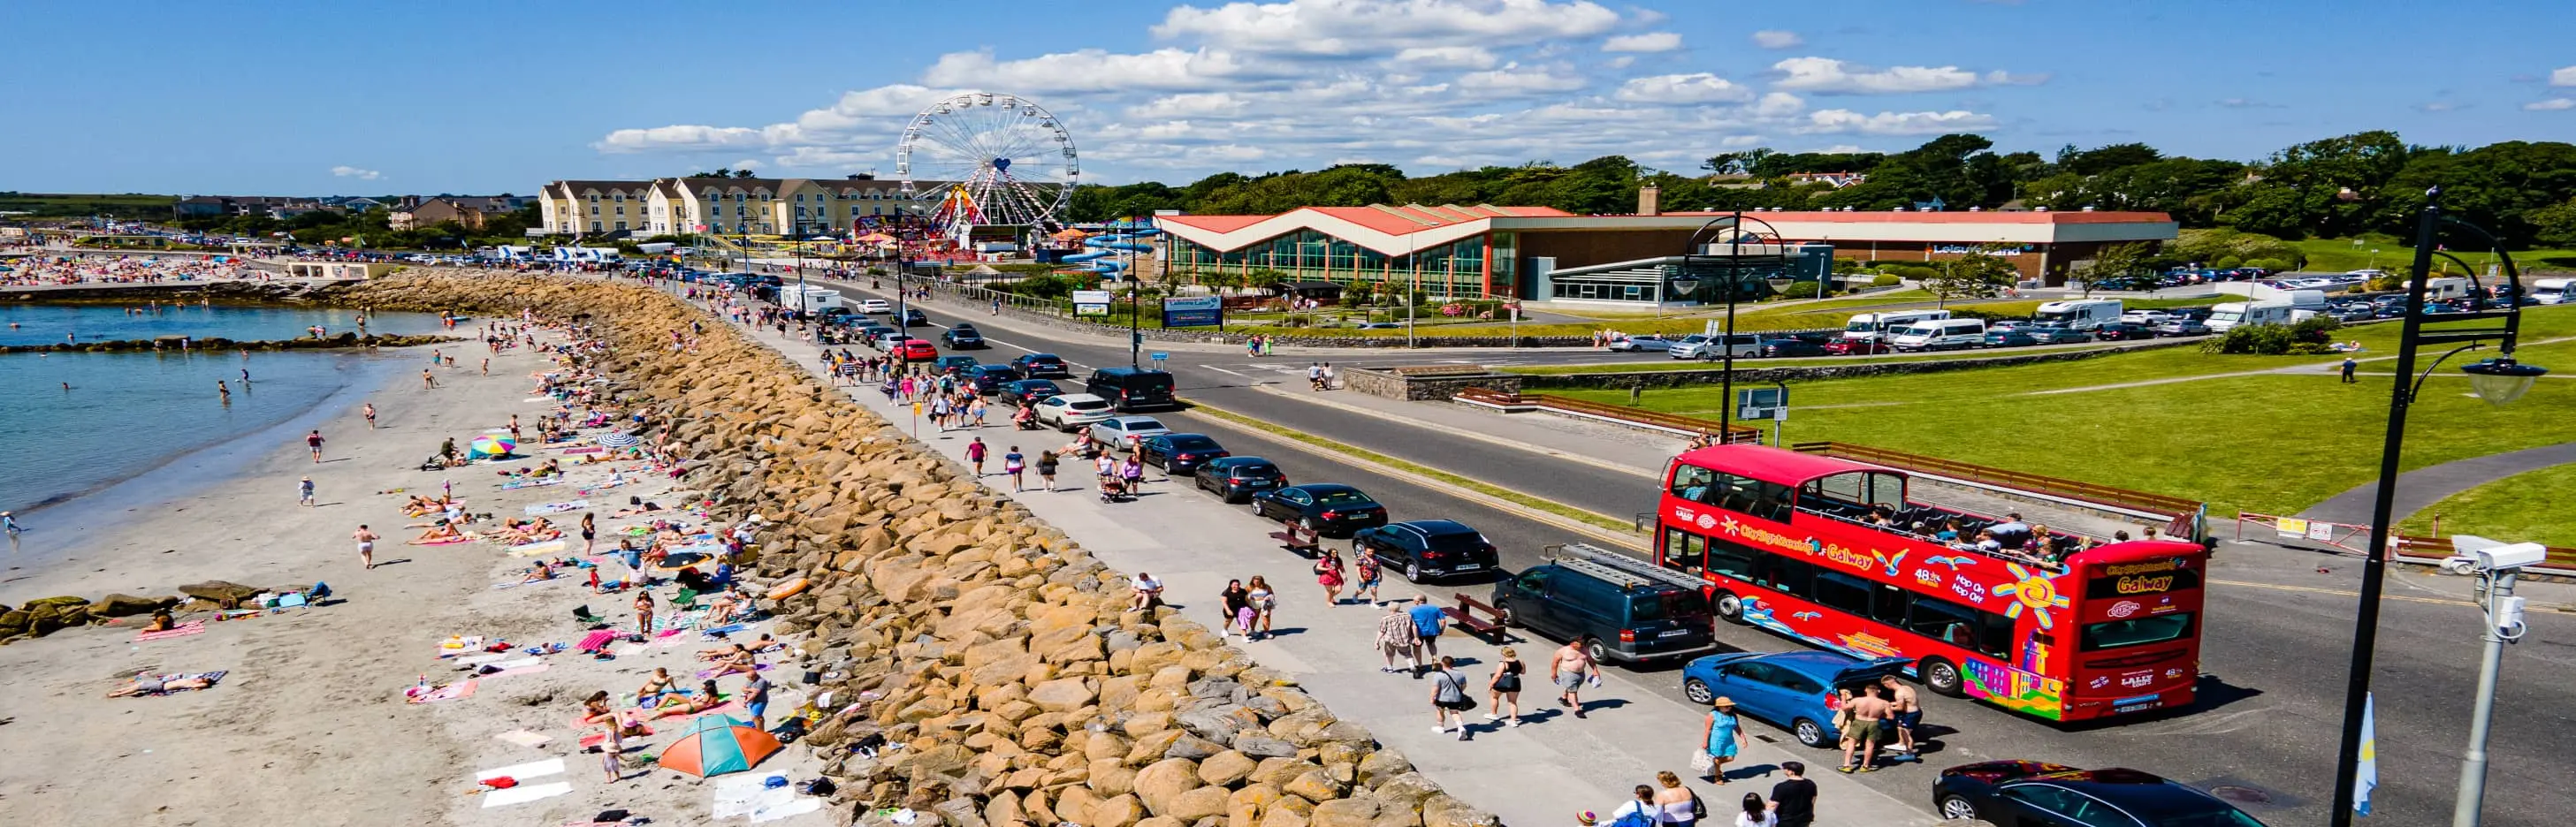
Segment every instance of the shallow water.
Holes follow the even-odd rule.
[[[287,339],[305,336],[309,327],[322,326],[330,336],[355,330],[356,311],[350,309],[227,305],[202,306],[164,303],[155,308],[147,303],[127,305],[55,305],[12,303],[0,306],[0,345],[42,345],[69,341],[84,342],[142,339],[181,334],[197,338],[221,337],[239,341]],[[441,324],[435,314],[383,313],[369,319],[368,332],[378,334],[416,334],[440,332]],[[128,309],[146,311],[137,315]]]

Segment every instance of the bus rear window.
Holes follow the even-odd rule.
[[[2081,651],[2101,651],[2168,642],[2183,638],[2190,633],[2193,621],[2192,613],[2174,614],[2088,624],[2082,628],[2079,644]]]

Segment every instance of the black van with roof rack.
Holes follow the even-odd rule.
[[[1551,638],[1570,641],[1594,638],[1589,652],[1596,661],[1638,661],[1688,657],[1716,650],[1714,620],[1699,581],[1635,558],[1583,544],[1561,546],[1559,560],[1524,570],[1496,584],[1491,601],[1509,626],[1525,628]]]

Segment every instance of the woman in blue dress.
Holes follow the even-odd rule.
[[[1694,768],[1703,770],[1703,778],[1719,785],[1727,784],[1724,765],[1735,758],[1748,739],[1748,734],[1741,730],[1732,698],[1721,696],[1712,700],[1712,708],[1704,722],[1702,758],[1694,761]]]

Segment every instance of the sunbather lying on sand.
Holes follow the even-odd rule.
[[[722,677],[732,674],[751,675],[757,673],[758,665],[754,652],[742,645],[737,643],[735,652],[727,656],[725,660],[713,670],[711,677]]]
[[[190,674],[168,679],[147,672],[136,675],[128,684],[117,688],[108,693],[106,697],[113,698],[157,694],[172,691],[205,689],[214,685],[214,680],[206,674]]]
[[[648,721],[666,717],[699,713],[722,704],[723,700],[713,680],[706,680],[697,693],[675,692],[664,695],[649,715],[641,719]]]
[[[540,560],[524,574],[521,583],[538,582],[553,579],[556,575],[552,562]]]
[[[676,683],[666,667],[657,667],[652,674],[639,689],[637,694],[640,703],[648,705],[655,704],[660,696],[677,690]]]
[[[443,521],[429,528],[409,543],[416,544],[445,540],[462,539],[464,535],[462,531]]]

